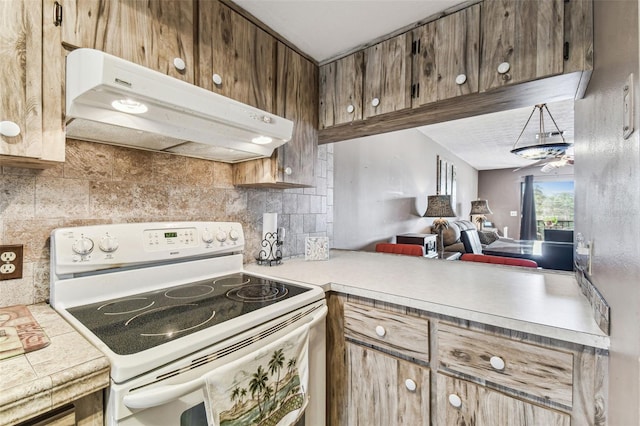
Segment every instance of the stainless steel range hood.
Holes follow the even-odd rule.
[[[83,140],[107,143],[141,149],[166,152],[232,163],[270,156],[274,149],[292,139],[293,122],[158,72],[93,49],[77,49],[67,56],[66,83],[66,125],[67,137]]]

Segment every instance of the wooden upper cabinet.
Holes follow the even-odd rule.
[[[366,118],[411,107],[410,89],[411,85],[411,62],[410,38],[405,33],[377,44],[366,49],[364,58],[365,64],[363,107],[363,118]]]
[[[194,53],[194,45],[193,0],[60,0],[63,5],[62,42],[72,47],[85,47],[97,49],[191,83],[195,82]],[[184,62],[184,69],[180,70],[174,63]]]
[[[363,115],[362,106],[362,98],[364,63],[364,52],[360,51],[322,66],[318,69],[320,74],[319,127],[322,128],[362,120]]]
[[[414,30],[412,34],[413,74],[411,90],[412,96],[412,106],[417,106],[466,94],[478,92],[480,33],[480,4],[478,4],[424,25]]]
[[[197,81],[198,85],[228,97],[270,112],[274,112],[275,75],[276,67],[276,39],[219,1],[218,0],[199,2],[199,31],[198,48],[200,65]]]
[[[0,140],[0,164],[36,168],[46,167],[64,160],[64,133],[62,123],[62,104],[61,99],[62,75],[60,39],[59,32],[51,31],[52,24],[50,19],[43,20],[43,10],[51,11],[53,6],[46,0],[2,0],[0,5],[0,86],[2,93],[0,97],[0,121],[5,122]],[[17,125],[18,133],[13,137],[12,132]]]
[[[242,162],[233,165],[234,184],[246,186],[287,188],[285,187],[306,187],[315,185],[315,164],[317,149],[318,105],[318,67],[279,41],[277,45],[276,114],[294,121],[293,135],[291,140],[277,149],[270,158]]]
[[[563,73],[564,49],[564,0],[485,0],[483,4],[482,21],[482,34],[483,40],[481,54],[480,92],[512,84],[520,83]]]

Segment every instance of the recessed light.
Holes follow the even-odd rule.
[[[252,142],[256,144],[266,144],[271,143],[273,139],[270,137],[263,136],[259,136],[252,139]]]
[[[148,109],[146,105],[136,101],[129,99],[123,99],[117,100],[112,102],[112,106],[117,110],[122,112],[134,114],[140,114],[144,113],[148,111]]]

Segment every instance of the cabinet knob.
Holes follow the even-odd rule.
[[[379,106],[380,102],[380,99],[376,97],[372,99],[371,104],[374,108],[375,107]]]
[[[215,73],[212,76],[213,83],[216,85],[221,85],[222,83],[222,78],[219,74]]]
[[[352,113],[354,112],[355,108],[353,105],[348,105],[346,109],[347,112],[351,114]]]
[[[504,360],[500,357],[496,356],[492,356],[490,359],[490,363],[492,367],[496,370],[500,371],[504,370],[505,366],[505,364]]]
[[[406,379],[405,381],[405,385],[408,391],[414,392],[417,388],[417,386],[416,382],[411,379]]]
[[[500,64],[499,64],[497,68],[498,73],[502,74],[506,74],[510,69],[510,65],[508,62],[504,62]]]
[[[454,394],[450,394],[448,398],[450,405],[456,408],[457,408],[461,407],[462,403],[462,401],[460,397],[458,395]]]
[[[457,85],[461,85],[465,83],[467,80],[467,76],[464,74],[460,74],[456,77],[455,81]]]
[[[284,173],[287,175],[291,175],[292,173],[292,168],[290,167],[285,167],[284,169]]]
[[[375,327],[376,334],[380,337],[384,337],[386,333],[386,331],[384,327],[379,325]]]
[[[14,137],[19,135],[20,133],[20,128],[18,124],[14,122],[10,121],[0,121],[0,135],[7,137]]]
[[[178,57],[177,57],[173,59],[173,64],[176,69],[180,71],[184,71],[186,67],[184,60]]]

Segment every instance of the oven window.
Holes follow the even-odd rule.
[[[204,402],[203,402],[183,412],[180,417],[180,426],[206,426],[208,425]]]

